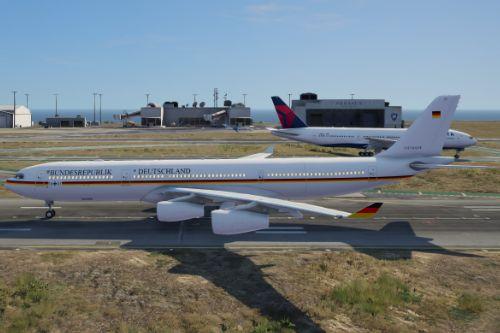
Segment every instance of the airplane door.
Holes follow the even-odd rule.
[[[368,170],[368,175],[371,177],[377,177],[376,170],[376,168],[374,167],[369,167]]]
[[[121,173],[121,184],[122,186],[126,186],[130,185],[130,172],[127,170],[123,170]]]

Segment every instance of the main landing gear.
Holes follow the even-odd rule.
[[[460,157],[460,155],[459,155],[462,150],[463,152],[463,149],[457,149],[456,151],[456,155],[455,153],[454,158],[458,160]]]
[[[51,202],[46,202],[48,209],[45,213],[45,217],[46,219],[50,219],[54,217],[56,214],[55,210],[52,208],[53,202],[54,201],[49,201]]]
[[[360,151],[359,154],[359,156],[365,157],[368,156],[373,156],[374,154],[374,152],[370,151]]]

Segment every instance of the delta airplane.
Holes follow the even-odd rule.
[[[351,193],[396,182],[429,169],[444,167],[463,167],[449,164],[455,160],[451,157],[439,156],[459,100],[459,96],[441,96],[436,98],[396,143],[387,150],[373,157],[327,158],[267,158],[273,153],[269,151],[235,159],[152,160],[55,162],[42,164],[22,169],[13,177],[6,180],[5,187],[25,197],[44,200],[47,206],[46,219],[56,215],[52,205],[57,201],[142,201],[156,203],[158,220],[162,222],[182,221],[204,216],[204,206],[209,203],[221,206],[211,212],[213,233],[226,235],[243,233],[268,228],[270,213],[277,211],[301,218],[303,212],[329,216],[335,218],[370,218],[379,208],[382,203],[375,203],[353,214],[333,209],[287,200],[310,198]]]
[[[377,153],[384,149],[388,148],[401,138],[407,129],[403,128],[360,128],[338,127],[308,127],[279,97],[275,96],[272,100],[279,119],[283,129],[268,128],[272,134],[280,137],[327,147],[346,147],[364,149],[364,151],[359,152],[359,156],[373,156],[373,152],[368,150],[375,150]],[[459,159],[459,153],[467,147],[474,146],[477,142],[475,138],[466,133],[450,129],[446,134],[443,149],[452,149],[456,150],[455,158]]]

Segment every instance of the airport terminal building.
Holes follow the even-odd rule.
[[[309,126],[326,127],[376,127],[397,128],[405,126],[402,120],[402,110],[401,106],[391,106],[388,102],[383,99],[318,99],[317,95],[313,93],[304,93],[300,95],[300,100],[292,100],[292,108],[297,115]]]
[[[204,103],[180,106],[177,102],[166,102],[161,106],[151,103],[137,111],[131,113],[119,115],[115,115],[115,118],[125,121],[131,118],[140,117],[140,125],[146,127],[160,126],[171,127],[201,127],[205,126],[216,127],[223,127],[227,126],[236,127],[244,127],[252,124],[251,112],[249,108],[240,103],[233,104],[229,101],[225,101],[223,106],[219,107],[206,107]]]

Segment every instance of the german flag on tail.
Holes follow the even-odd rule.
[[[364,219],[371,218],[376,214],[382,205],[384,203],[374,203],[364,208],[359,211],[348,216],[348,218],[360,219]]]
[[[436,119],[441,118],[441,111],[432,111],[432,118]]]

